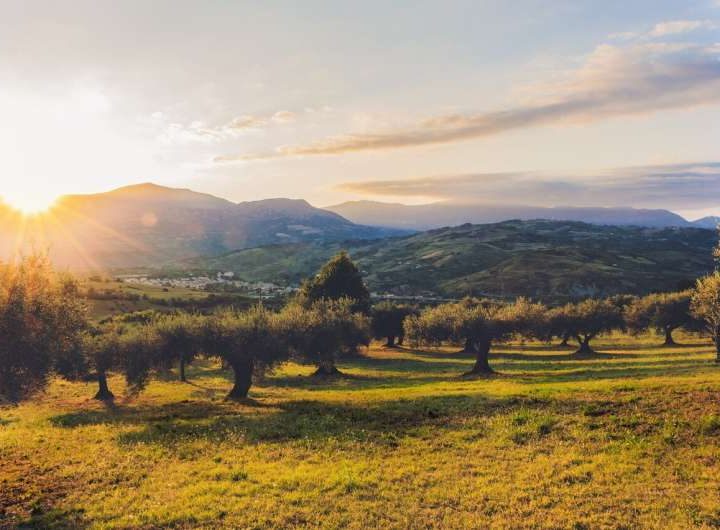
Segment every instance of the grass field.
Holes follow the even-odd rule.
[[[287,364],[251,391],[252,400],[240,405],[222,400],[229,387],[228,375],[210,362],[197,363],[190,372],[191,384],[177,383],[173,377],[154,382],[137,398],[120,398],[112,409],[91,401],[94,385],[56,381],[42,399],[0,412],[0,526],[123,528],[432,528],[720,528],[720,369],[708,343],[695,337],[681,337],[688,345],[671,349],[655,347],[656,337],[631,338],[616,335],[597,342],[604,354],[590,360],[573,360],[567,350],[536,344],[499,347],[491,362],[500,375],[471,381],[457,377],[473,360],[452,351],[385,350],[375,345],[366,358],[340,365],[350,378],[324,383],[307,378],[312,368]],[[110,383],[120,395],[123,381],[114,377]]]

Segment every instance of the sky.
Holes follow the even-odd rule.
[[[0,194],[8,203],[28,210],[44,208],[62,194],[101,192],[132,183],[150,182],[207,192],[236,201],[278,197],[304,198],[318,207],[360,198],[416,204],[438,200],[475,201],[515,204],[668,208],[690,218],[720,214],[720,0],[529,0],[301,2],[286,1],[86,0],[0,0]]]

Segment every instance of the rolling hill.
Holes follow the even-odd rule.
[[[33,248],[49,249],[52,259],[57,265],[76,269],[121,268],[158,265],[166,262],[198,256],[215,255],[237,249],[277,243],[376,238],[403,233],[398,230],[357,225],[334,213],[313,207],[304,200],[270,199],[236,204],[210,195],[149,184],[131,186],[100,194],[62,197],[51,210],[39,216],[25,218],[5,207],[0,226],[0,258],[7,258],[15,251],[19,241],[21,250],[26,252]]]
[[[667,210],[655,209],[576,207],[558,207],[550,208],[516,205],[499,205],[467,204],[449,201],[420,205],[409,205],[371,201],[352,201],[325,208],[356,223],[416,230],[425,230],[468,223],[484,224],[516,219],[525,220],[538,219],[585,222],[594,224],[623,226],[628,225],[654,227],[693,226],[682,217]]]
[[[716,242],[716,232],[695,228],[651,228],[600,226],[576,222],[552,221],[508,221],[489,225],[463,225],[378,241],[314,242],[267,246],[241,250],[213,258],[194,259],[179,264],[172,271],[232,271],[247,281],[269,281],[294,284],[313,274],[325,260],[341,249],[346,249],[359,264],[372,291],[402,295],[434,295],[461,297],[470,294],[508,297],[522,295],[554,301],[591,295],[602,296],[628,292],[638,294],[687,286],[699,276],[713,270],[711,251]]]

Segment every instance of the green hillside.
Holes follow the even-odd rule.
[[[655,228],[599,226],[580,222],[534,221],[513,221],[484,225],[465,225],[434,230],[406,237],[380,240],[276,245],[242,250],[213,258],[199,258],[177,265],[178,270],[232,271],[245,280],[296,283],[314,272],[330,256],[342,249],[348,250],[361,267],[372,290],[402,295],[433,294],[456,297],[468,294],[502,296],[524,295],[553,300],[591,295],[601,296],[624,292],[639,293],[677,288],[712,270],[711,250],[717,239],[715,231],[695,228]]]

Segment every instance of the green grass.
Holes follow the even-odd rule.
[[[604,355],[583,361],[570,358],[569,350],[534,344],[499,347],[491,362],[499,375],[474,381],[458,377],[473,361],[448,349],[437,351],[372,349],[366,358],[341,364],[348,378],[330,382],[313,381],[306,366],[287,364],[251,390],[252,400],[239,405],[222,400],[229,387],[228,375],[211,362],[199,362],[190,370],[191,384],[177,383],[171,375],[153,381],[140,397],[122,397],[109,409],[91,401],[94,385],[56,381],[42,399],[14,408],[0,409],[0,526],[123,528],[576,528],[715,528],[720,526],[720,374],[707,341],[681,336],[689,345],[675,348],[656,348],[657,337],[630,338],[615,335],[597,342]],[[123,383],[117,376],[110,381],[117,394],[123,396]]]
[[[98,281],[85,278],[80,284],[83,289],[91,288],[102,294],[108,290],[116,295],[105,299],[88,299],[89,316],[95,320],[101,320],[109,317],[133,312],[149,310],[166,311],[172,308],[171,302],[180,301],[186,303],[201,303],[213,295],[227,297],[229,293],[215,292],[179,287],[165,287],[139,284],[128,282],[120,282],[112,280]],[[232,296],[236,299],[239,306],[255,303],[255,300],[238,294]],[[126,299],[136,297],[140,299]]]

